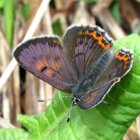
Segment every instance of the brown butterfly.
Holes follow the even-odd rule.
[[[48,36],[48,35],[36,37],[30,39],[18,45],[14,52],[14,56],[20,65],[26,70],[30,71],[30,72],[49,84],[58,89],[65,92],[72,93],[72,105],[77,104],[83,109],[87,109],[95,106],[101,102],[107,94],[113,85],[117,82],[131,69],[132,65],[132,55],[131,51],[124,49],[118,50],[116,53],[112,48],[112,40],[104,30],[97,26],[87,26],[75,25],[68,28],[63,37],[62,40],[56,35]]]

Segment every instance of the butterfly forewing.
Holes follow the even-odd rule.
[[[65,57],[61,43],[58,37],[56,36],[49,37],[47,36],[41,36],[43,37],[39,37],[33,38],[25,42],[20,44],[14,51],[14,55],[16,59],[22,67],[29,71],[41,79],[45,81],[58,89],[59,89],[66,92],[67,91],[71,91],[71,87],[73,82],[72,74],[72,70],[69,67],[69,63]]]
[[[65,34],[63,41],[65,47],[64,50],[67,55],[67,59],[71,59],[73,67],[77,71],[77,75],[80,77],[86,73],[88,73],[91,65],[97,61],[111,46],[112,45],[111,40],[112,39],[108,38],[104,31],[100,28],[96,26],[71,26],[73,27],[69,28]]]

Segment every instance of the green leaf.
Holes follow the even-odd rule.
[[[0,0],[0,8],[3,8],[4,4],[4,0]]]
[[[54,35],[55,34],[59,36],[62,36],[63,35],[63,31],[62,31],[60,19],[59,18],[54,21],[56,22],[53,22],[52,27]]]
[[[105,99],[108,104],[102,103],[94,108],[86,110],[82,110],[77,106],[73,107],[72,113],[71,115],[71,119],[69,123],[66,122],[69,109],[70,105],[71,95],[62,93],[58,90],[55,97],[60,99],[54,99],[50,106],[46,110],[40,114],[31,117],[22,115],[20,115],[18,119],[28,131],[29,136],[31,140],[37,139],[38,140],[53,140],[51,139],[66,140],[68,139],[73,140],[121,140],[125,133],[136,117],[140,112],[140,66],[139,68],[140,60],[140,46],[139,48],[140,41],[140,37],[135,34],[126,37],[118,40],[114,42],[115,49],[119,49],[123,47],[130,49],[134,52],[134,63],[132,68],[130,72],[126,76],[122,78],[120,82],[115,85],[111,90]],[[70,96],[62,99],[61,100],[62,96]]]
[[[0,129],[0,140],[27,140],[28,139],[29,140],[28,137],[29,139],[28,134],[28,133],[21,129],[15,128],[11,129]]]

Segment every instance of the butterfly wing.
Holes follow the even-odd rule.
[[[111,39],[100,27],[96,26],[83,26],[77,25],[69,28],[66,32],[63,39],[63,43],[65,47],[64,49],[66,56],[69,59],[67,60],[71,60],[71,64],[77,73],[75,74],[79,77],[80,77],[89,72],[89,71],[91,64],[95,63],[105,52],[109,50],[109,49],[112,45],[112,41]]]
[[[133,58],[132,59],[132,54],[129,50],[123,49],[122,49],[118,51],[113,55],[113,58],[109,65],[98,79],[96,82],[95,88],[94,91],[81,97],[78,103],[81,108],[86,109],[93,107],[100,103],[104,98],[107,93],[108,93],[111,88],[116,82],[120,81],[120,78],[126,74],[130,70],[132,66],[132,62]]]
[[[36,37],[22,43],[14,50],[14,56],[18,62],[22,67],[38,77],[56,88],[66,92],[70,92],[72,87],[73,79],[74,71],[69,67],[69,63],[65,57],[60,39],[56,36],[49,37],[47,36],[42,36],[40,37]]]

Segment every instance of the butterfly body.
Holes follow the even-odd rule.
[[[131,69],[132,65],[132,55],[131,51],[124,49],[118,50],[116,53],[112,48],[112,40],[104,30],[97,26],[85,26],[77,25],[69,27],[63,36],[62,40],[57,36],[42,36],[33,38],[18,45],[18,46],[14,51],[14,55],[16,59],[23,68],[29,71],[38,77],[56,88],[69,93],[73,94],[72,100],[73,104],[78,104],[81,108],[86,109],[93,107],[100,103],[104,98],[113,85],[117,82]]]

